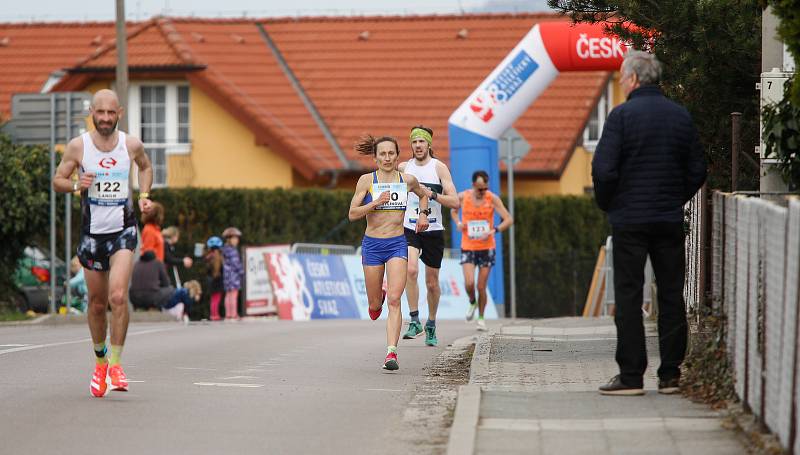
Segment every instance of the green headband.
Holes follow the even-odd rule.
[[[432,134],[423,129],[419,128],[413,128],[410,134],[410,141],[414,141],[416,139],[420,138],[426,140],[428,144],[432,146]]]

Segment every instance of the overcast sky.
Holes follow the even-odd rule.
[[[126,12],[128,20],[144,19],[159,14],[179,16],[226,17],[250,17],[316,15],[366,15],[389,14],[450,14],[462,12],[507,12],[548,11],[546,0],[289,0],[125,0]],[[0,13],[0,22],[37,21],[114,20],[115,0],[4,0]]]

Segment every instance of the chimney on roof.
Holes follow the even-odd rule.
[[[358,40],[365,41],[367,41],[368,40],[370,36],[370,32],[366,30],[364,31],[362,31],[358,36]]]
[[[98,46],[102,44],[103,40],[103,39],[102,35],[96,35],[92,40],[90,43],[90,45],[94,46]]]
[[[467,29],[466,28],[462,28],[457,34],[457,39],[465,39],[467,38],[469,33]]]
[[[245,38],[239,35],[235,34],[230,34],[231,38],[237,43],[240,44],[244,44],[245,42]]]
[[[10,43],[10,37],[7,36],[1,39],[0,40],[0,47],[7,47]]]
[[[194,40],[201,43],[205,42],[205,40],[204,36],[197,32],[192,32],[191,35]]]

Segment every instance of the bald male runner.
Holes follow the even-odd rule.
[[[119,362],[125,340],[129,321],[127,294],[137,240],[137,227],[129,179],[132,164],[138,166],[139,197],[138,202],[140,210],[145,214],[151,207],[149,196],[153,173],[150,161],[140,140],[116,129],[118,122],[124,112],[116,93],[105,88],[94,95],[90,111],[95,129],[70,140],[53,178],[53,189],[62,193],[81,191],[81,237],[77,250],[77,255],[83,268],[89,295],[88,322],[96,358],[96,362],[90,385],[90,394],[95,397],[104,397],[109,390],[128,391],[128,381]],[[111,307],[110,336],[110,357],[106,346],[107,310],[109,303]],[[79,179],[73,180],[72,175],[77,170]]]

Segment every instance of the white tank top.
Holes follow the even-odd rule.
[[[109,234],[119,232],[126,228],[135,224],[135,219],[130,191],[129,180],[131,165],[130,158],[126,145],[126,136],[124,132],[118,131],[118,144],[109,152],[100,151],[94,144],[89,132],[82,134],[83,146],[83,157],[81,163],[81,173],[90,172],[95,173],[95,178],[90,187],[82,192],[81,204],[82,212],[82,232],[88,234]]]
[[[404,172],[411,175],[415,176],[420,183],[439,195],[443,193],[443,187],[440,179],[436,171],[438,160],[432,157],[429,162],[422,166],[417,166],[415,158],[407,162]],[[414,231],[419,210],[419,198],[415,193],[409,192],[408,199],[404,222],[404,227]],[[429,207],[432,213],[428,216],[429,226],[428,231],[445,230],[442,221],[442,206],[438,201],[429,200]]]

